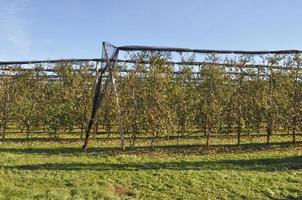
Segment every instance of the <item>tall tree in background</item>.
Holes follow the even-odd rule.
[[[22,131],[21,132],[25,129],[26,131],[26,138],[28,139],[30,135],[31,128],[37,128],[40,126],[44,116],[43,115],[44,110],[43,107],[45,105],[44,98],[45,100],[44,94],[45,74],[43,74],[42,69],[36,66],[33,71],[25,72],[21,72],[18,74],[18,78],[15,83],[16,83],[15,91],[15,102],[14,107],[15,115],[15,119],[17,123]]]
[[[183,135],[187,130],[188,125],[191,129],[192,128],[194,116],[195,91],[193,73],[192,71],[189,67],[185,66],[179,71],[180,72],[176,75],[175,80],[173,86],[173,94],[171,94],[173,97],[172,101],[174,106],[174,111],[176,115],[176,119],[175,123],[177,124],[177,144],[178,144],[180,133]]]
[[[172,96],[170,95],[172,91],[173,73],[173,68],[169,65],[165,63],[165,59],[158,57],[153,57],[146,79],[144,86],[145,93],[144,98],[144,102],[146,102],[146,107],[144,115],[145,117],[144,123],[145,121],[146,128],[151,134],[151,148],[153,148],[155,140],[158,136],[173,132],[174,128],[173,119],[174,116],[173,113],[171,100]]]
[[[217,127],[220,123],[222,119],[223,103],[224,94],[226,87],[223,68],[215,65],[219,59],[214,55],[212,55],[207,59],[214,64],[211,64],[204,65],[202,70],[200,73],[203,75],[201,76],[202,80],[197,87],[198,94],[197,99],[198,99],[196,107],[197,113],[196,120],[197,118],[197,124],[203,128],[206,139],[206,144],[208,147],[211,134],[217,132]]]
[[[142,65],[135,65],[132,71],[128,75],[124,77],[119,86],[119,93],[121,98],[122,118],[124,126],[125,131],[130,134],[129,142],[132,149],[135,145],[136,140],[138,135],[141,135],[144,129],[144,116],[145,108],[144,95],[145,93],[143,85],[144,85],[144,77],[146,74],[146,68]]]
[[[0,83],[1,84],[0,91],[0,124],[2,136],[2,139],[5,139],[6,135],[6,131],[8,127],[9,121],[14,122],[14,115],[13,111],[15,96],[16,89],[15,84],[15,77],[7,76],[5,76],[1,78]]]

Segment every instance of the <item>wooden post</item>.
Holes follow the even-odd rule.
[[[240,64],[239,69],[240,67],[239,83],[238,88],[239,86],[237,93],[237,97],[240,97],[236,100],[239,102],[238,108],[237,129],[237,145],[240,145],[241,141],[242,125],[242,89],[243,73],[243,65],[245,64]]]
[[[96,120],[94,129],[93,134],[93,140],[97,139],[96,138],[96,137],[98,130],[99,123],[98,120],[98,114],[96,114],[95,119]],[[96,61],[95,71],[96,69],[96,77],[100,76],[99,75],[98,61],[97,63]],[[96,82],[97,84],[97,80],[96,78]]]
[[[272,64],[270,64],[269,67],[269,107],[267,130],[267,144],[271,143],[270,142],[270,138],[271,138],[273,122],[272,115],[272,108],[273,98],[272,100],[273,96],[273,71]]]
[[[119,129],[121,140],[121,147],[124,151],[125,149],[124,132],[123,127],[123,123],[121,117],[121,111],[119,101],[119,99],[116,86],[115,79],[113,74],[113,70],[111,70],[110,73],[110,77],[112,85],[115,98],[117,109],[118,119],[119,125]]]
[[[293,71],[295,72],[294,83],[294,100],[293,98],[294,110],[293,122],[292,133],[292,142],[295,143],[296,143],[296,138],[297,122],[297,113],[299,112],[298,109],[299,104],[298,99],[298,78],[300,63],[300,58],[296,58],[299,59],[295,62],[297,62],[297,68]]]

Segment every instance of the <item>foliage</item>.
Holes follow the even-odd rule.
[[[197,130],[200,135],[204,134],[208,144],[211,135],[236,133],[240,144],[241,135],[260,134],[266,133],[268,144],[272,134],[282,132],[292,133],[294,143],[296,134],[302,130],[302,102],[301,59],[300,55],[273,55],[260,58],[266,66],[252,65],[260,60],[252,56],[242,56],[225,58],[224,60],[216,55],[208,55],[203,58],[205,62],[199,66],[198,70],[190,65],[186,66],[182,65],[178,66],[179,70],[173,64],[166,62],[171,59],[171,53],[155,52],[144,52],[131,55],[133,60],[140,59],[148,62],[144,64],[139,63],[132,65],[119,63],[114,73],[120,106],[117,103],[111,83],[104,92],[104,96],[97,119],[97,126],[103,126],[109,136],[120,128],[124,134],[128,135],[130,146],[134,147],[137,136],[150,138],[152,148],[157,138],[165,136],[174,136],[178,137],[188,135]],[[48,72],[38,66],[28,71],[17,67],[13,68],[15,76],[2,75],[0,91],[1,109],[0,116],[2,137],[5,137],[6,127],[17,127],[29,137],[30,131],[41,131],[48,132],[57,137],[63,132],[71,132],[76,129],[81,129],[81,139],[88,120],[89,120],[96,78],[93,70],[95,66],[88,63],[83,64],[75,68],[72,63],[57,63],[52,72]],[[195,61],[193,56],[190,61]],[[104,75],[108,77],[107,71]]]

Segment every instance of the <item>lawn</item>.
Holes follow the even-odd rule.
[[[302,199],[302,143],[292,144],[284,142],[272,144],[268,146],[264,144],[244,144],[238,147],[234,145],[216,145],[207,148],[200,144],[188,145],[179,145],[161,146],[151,151],[147,148],[141,147],[123,152],[115,147],[109,145],[105,146],[103,142],[93,142],[87,154],[80,149],[81,143],[77,142],[35,142],[0,142],[0,199],[137,199],[266,199]]]

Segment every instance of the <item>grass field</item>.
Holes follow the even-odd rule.
[[[83,153],[80,147],[82,143],[76,142],[69,143],[61,142],[39,142],[0,142],[0,199],[137,199],[274,199],[278,200],[287,199],[297,200],[302,198],[302,143],[292,144],[284,142],[274,143],[269,146],[262,144],[244,144],[240,146],[219,144],[208,148],[198,143],[189,145],[181,144],[177,148],[175,145],[161,146],[152,151],[147,148],[141,147],[123,152],[111,144],[105,146],[103,142],[96,142],[92,143],[88,153]]]

